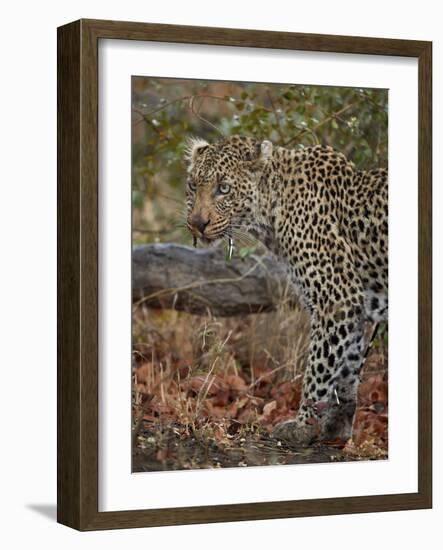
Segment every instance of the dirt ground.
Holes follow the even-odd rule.
[[[245,427],[238,429],[233,423],[228,429],[225,441],[210,437],[206,437],[185,428],[181,425],[171,426],[160,429],[149,422],[143,421],[139,433],[136,448],[133,455],[133,472],[210,468],[222,468],[254,466],[318,463],[382,459],[387,458],[387,453],[381,451],[378,457],[372,448],[369,454],[355,448],[351,443],[342,448],[334,446],[317,444],[309,446],[289,446],[265,434],[261,434]]]

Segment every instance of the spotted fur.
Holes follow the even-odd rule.
[[[360,171],[342,154],[329,147],[318,146],[301,149],[287,149],[246,137],[233,136],[211,144],[198,140],[190,145],[189,155],[187,196],[188,226],[194,236],[208,242],[235,235],[236,229],[246,230],[264,243],[286,266],[294,291],[310,314],[311,321],[309,350],[303,384],[302,402],[296,419],[278,426],[275,435],[285,439],[307,442],[316,439],[348,438],[351,434],[360,372],[365,354],[365,322],[386,320],[388,309],[388,197],[387,169]]]

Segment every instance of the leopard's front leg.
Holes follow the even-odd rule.
[[[317,440],[332,440],[339,439],[345,441],[351,437],[353,421],[356,405],[360,371],[363,363],[364,345],[363,306],[360,292],[344,302],[343,307],[326,309],[312,317],[308,361],[304,377],[302,399],[299,411],[295,420],[282,423],[275,428],[274,437],[295,443],[308,444]]]

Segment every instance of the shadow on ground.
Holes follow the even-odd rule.
[[[35,512],[46,518],[56,522],[57,516],[57,508],[55,504],[25,504],[26,508]]]

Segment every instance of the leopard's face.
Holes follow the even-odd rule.
[[[253,221],[258,191],[258,183],[266,160],[262,152],[263,146],[256,140],[234,136],[209,146],[205,141],[195,141],[191,143],[188,159],[189,161],[187,187],[187,225],[193,236],[207,243],[227,237],[232,237],[239,228],[247,226]]]

